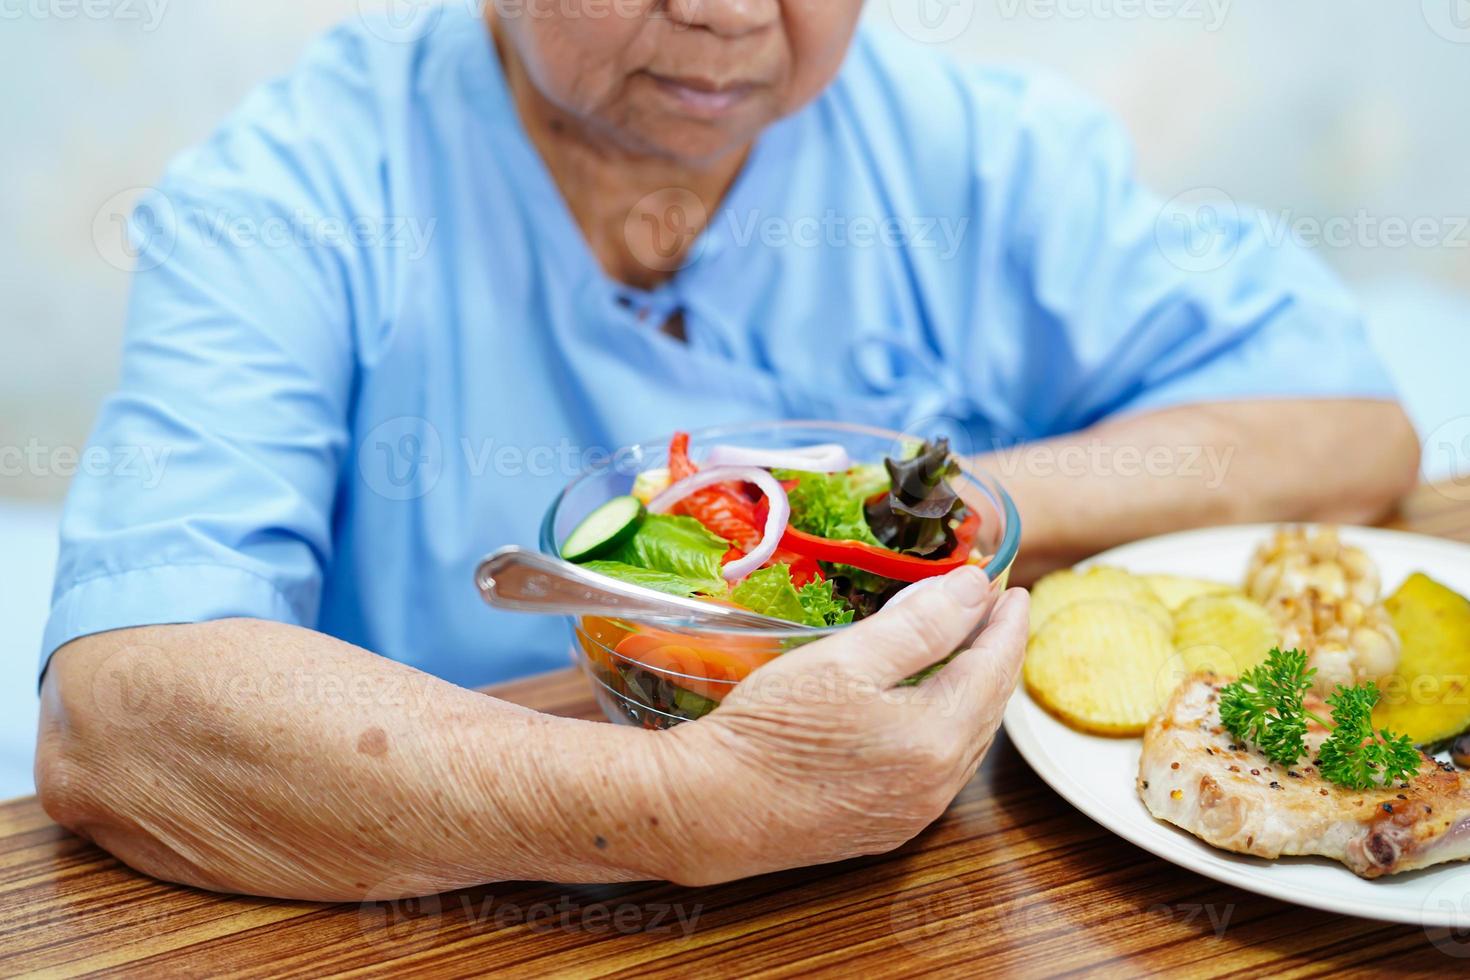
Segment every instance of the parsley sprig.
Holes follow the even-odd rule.
[[[1368,684],[1352,688],[1339,687],[1327,700],[1332,707],[1332,717],[1335,727],[1332,736],[1325,740],[1320,749],[1320,766],[1325,778],[1351,789],[1366,789],[1376,785],[1410,778],[1418,774],[1421,756],[1407,735],[1391,733],[1387,728],[1374,731],[1371,714],[1380,697],[1376,685]]]
[[[1361,790],[1415,776],[1419,772],[1420,755],[1407,736],[1373,728],[1371,713],[1380,696],[1376,684],[1369,683],[1349,688],[1339,685],[1326,701],[1332,708],[1330,721],[1305,708],[1304,698],[1316,670],[1306,668],[1307,656],[1302,651],[1273,649],[1265,662],[1222,689],[1220,703],[1221,722],[1235,737],[1255,744],[1268,759],[1282,766],[1293,766],[1306,752],[1307,722],[1315,721],[1331,732],[1319,750],[1319,770],[1327,781],[1351,789]]]
[[[1284,766],[1293,765],[1306,751],[1307,714],[1304,707],[1304,697],[1315,671],[1306,669],[1306,654],[1296,650],[1285,652],[1275,648],[1266,662],[1245,672],[1239,680],[1226,686],[1221,692],[1220,713],[1222,723],[1234,736],[1254,743],[1268,759]]]

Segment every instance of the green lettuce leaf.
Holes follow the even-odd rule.
[[[823,627],[848,623],[853,620],[853,611],[841,597],[834,595],[832,583],[812,581],[799,590],[795,587],[788,565],[779,563],[753,572],[731,592],[731,600],[753,611],[791,622],[816,627]]]
[[[728,542],[713,533],[693,517],[666,515],[648,515],[631,538],[612,553],[606,556],[606,560],[703,582],[723,581],[721,571],[723,557],[730,547]]]
[[[676,596],[692,597],[701,595],[723,597],[727,591],[727,586],[723,579],[710,580],[687,577],[673,573],[640,567],[617,561],[593,561],[584,563],[580,567],[632,584],[638,585]]]
[[[809,582],[796,593],[806,615],[805,624],[815,626],[830,626],[843,625],[853,622],[855,610],[839,595],[834,594],[834,583],[829,580],[817,581]]]
[[[796,481],[788,493],[792,512],[791,525],[798,530],[833,540],[854,540],[878,546],[879,542],[869,526],[864,510],[865,500],[890,487],[888,474],[882,466],[862,465],[841,473],[827,474],[788,470],[775,471],[775,476],[784,482]]]
[[[789,566],[781,563],[755,570],[732,590],[731,599],[739,605],[756,612],[795,623],[806,623],[806,612],[792,581]]]

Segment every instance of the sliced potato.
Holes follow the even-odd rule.
[[[1373,716],[1376,724],[1408,735],[1417,745],[1435,745],[1470,729],[1470,601],[1423,574],[1415,574],[1385,603],[1402,642],[1402,653],[1396,672],[1381,685],[1382,699]]]
[[[1036,700],[1068,724],[1083,731],[1114,736],[1138,735],[1163,704],[1158,676],[1168,670],[1173,653],[1169,633],[1152,607],[1118,600],[1095,600],[1073,603],[1051,616],[1030,643],[1022,672],[1028,689]]]
[[[1033,636],[1056,614],[1067,607],[1082,602],[1114,600],[1137,606],[1155,616],[1163,627],[1172,629],[1172,619],[1168,610],[1143,579],[1115,567],[1099,566],[1082,571],[1070,570],[1054,573],[1043,578],[1031,590],[1031,632]]]
[[[1218,582],[1172,575],[1148,575],[1142,577],[1144,581],[1154,592],[1167,609],[1175,613],[1189,601],[1200,596],[1215,595],[1226,595],[1239,593],[1239,589],[1227,583]]]
[[[1176,612],[1173,642],[1178,654],[1182,679],[1197,671],[1208,670],[1223,677],[1235,677],[1266,660],[1269,653],[1282,642],[1279,628],[1265,607],[1243,595],[1202,595],[1188,601]]]

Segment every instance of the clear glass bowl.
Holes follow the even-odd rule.
[[[673,628],[630,620],[587,617],[570,620],[573,658],[591,678],[597,699],[610,720],[661,730],[708,713],[753,670],[784,652],[847,628],[772,630]],[[839,423],[793,421],[731,425],[691,433],[690,454],[697,462],[705,449],[720,442],[758,448],[786,449],[821,443],[841,443],[856,462],[877,462],[900,453],[915,437],[883,429]],[[668,439],[629,447],[577,477],[556,498],[543,521],[540,545],[545,554],[559,555],[564,538],[592,511],[611,498],[630,493],[637,473],[667,465]],[[1013,503],[998,481],[966,465],[954,488],[982,518],[976,545],[990,558],[985,568],[993,587],[984,615],[1004,588],[1020,545],[1020,523]]]

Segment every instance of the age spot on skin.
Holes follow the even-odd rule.
[[[382,757],[388,752],[388,739],[385,731],[379,727],[373,727],[362,732],[357,741],[357,751],[362,754],[374,757]]]

